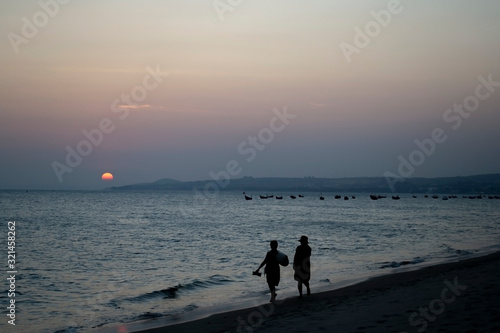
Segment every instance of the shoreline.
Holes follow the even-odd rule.
[[[127,332],[157,333],[168,332],[256,332],[269,330],[275,332],[307,331],[311,332],[335,329],[342,332],[405,332],[432,331],[432,327],[439,327],[441,332],[447,332],[447,326],[451,327],[450,332],[467,331],[466,327],[476,332],[482,325],[487,333],[489,328],[500,331],[500,283],[496,278],[500,272],[500,251],[455,261],[425,266],[395,269],[389,273],[350,283],[332,290],[320,291],[300,299],[296,296],[285,298],[274,303],[262,303],[256,306],[256,300],[238,304],[239,307],[228,311],[226,307],[214,307],[176,318],[169,317],[109,326],[90,330],[96,333]],[[472,316],[473,321],[463,319],[467,315]]]

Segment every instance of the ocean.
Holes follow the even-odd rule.
[[[334,199],[334,193],[324,193],[325,200],[319,200],[319,193],[302,193],[304,197],[291,200],[288,193],[273,193],[284,196],[283,200],[259,199],[258,193],[253,193],[253,200],[246,201],[241,192],[218,192],[206,198],[191,191],[145,192],[111,191],[0,191],[0,209],[4,255],[2,277],[4,284],[0,299],[3,310],[0,331],[5,332],[11,327],[8,306],[15,299],[15,332],[85,332],[113,325],[157,318],[166,319],[216,307],[230,307],[247,302],[266,303],[270,296],[264,278],[252,275],[264,258],[271,240],[278,239],[280,251],[288,255],[291,262],[300,236],[307,235],[312,249],[311,292],[334,288],[355,279],[389,273],[402,268],[415,268],[499,250],[500,242],[500,199],[470,199],[460,196],[447,200],[427,198],[420,194],[415,198],[408,194],[400,194],[401,200],[383,199],[374,201],[365,193],[342,193],[342,199]],[[282,275],[277,298],[298,294],[290,265],[281,269]],[[8,257],[8,236],[15,237],[14,259]],[[10,226],[14,225],[16,234],[8,234]]]

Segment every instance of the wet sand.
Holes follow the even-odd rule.
[[[302,298],[294,297],[283,300],[277,300],[276,304],[264,303],[260,306],[211,315],[205,318],[178,324],[149,329],[139,323],[114,327],[109,332],[177,333],[181,332],[368,332],[500,332],[500,251],[492,254],[458,262],[442,264],[411,271],[384,275],[350,286],[331,291],[316,293]]]

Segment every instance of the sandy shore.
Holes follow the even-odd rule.
[[[336,290],[319,293],[314,293],[301,299],[294,297],[279,301],[275,304],[266,303],[257,307],[217,314],[194,321],[152,329],[145,329],[139,325],[125,325],[113,328],[114,332],[172,333],[181,332],[353,332],[500,332],[500,252],[489,255],[453,263],[442,264],[413,271],[392,274],[379,277],[354,285]]]

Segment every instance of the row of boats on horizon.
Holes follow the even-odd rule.
[[[462,198],[465,199],[481,199],[485,198],[490,199],[500,199],[500,196],[494,195],[496,196],[479,194],[480,195],[463,195]],[[432,196],[426,194],[422,197],[427,198],[437,199],[441,198],[443,200],[456,199],[459,197],[455,195],[442,196],[436,195],[430,195]],[[265,194],[267,195],[259,195],[259,199],[270,199],[274,198],[277,200],[281,200],[285,197],[283,195],[279,195],[270,194],[272,195]],[[342,199],[345,200],[356,199],[356,196],[352,195],[350,196],[346,195],[342,196],[337,194],[338,195],[334,195],[334,199],[338,200]],[[380,200],[388,197],[385,195],[376,195],[370,194],[369,196],[371,200]],[[287,196],[293,200],[299,198],[304,198],[304,195],[300,194],[297,195],[291,194]],[[243,192],[245,200],[253,200],[253,196]],[[402,198],[398,195],[394,196],[391,196],[392,200],[399,200]],[[318,197],[319,200],[325,200],[325,196],[321,193]],[[419,197],[416,195],[412,194],[412,198],[415,199]]]

